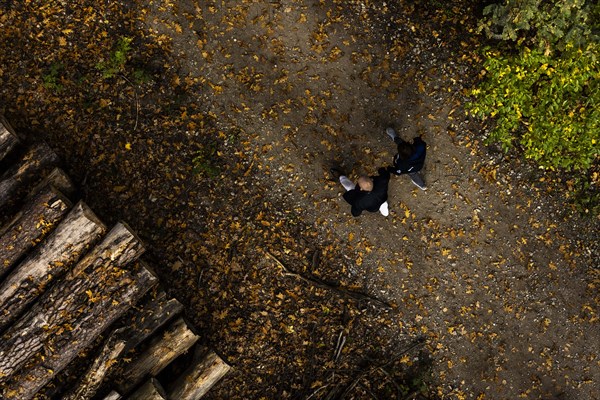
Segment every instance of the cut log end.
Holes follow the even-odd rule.
[[[122,397],[119,393],[113,390],[109,394],[105,396],[103,400],[120,400]]]
[[[200,398],[205,394],[229,371],[231,367],[213,351],[211,351],[203,357],[194,361],[192,365],[177,379],[168,395],[168,399],[189,400],[196,400]]]
[[[22,256],[38,242],[48,235],[65,215],[71,206],[71,202],[52,186],[48,186],[28,201],[12,220],[3,227],[0,232],[0,278],[8,272]]]
[[[4,159],[4,157],[10,153],[13,149],[17,147],[20,142],[20,139],[6,119],[0,114],[0,160]]]
[[[149,376],[155,376],[175,359],[189,349],[200,338],[190,331],[184,319],[179,317],[169,325],[163,335],[155,336],[139,357],[127,366],[123,376],[119,380],[116,387],[123,393],[127,393],[140,382]]]
[[[45,186],[50,185],[58,189],[62,193],[69,198],[71,198],[75,192],[75,186],[72,181],[64,171],[60,168],[55,168],[41,182],[32,189],[30,193],[27,197],[27,199],[35,195],[45,187]]]
[[[128,398],[128,400],[165,400],[167,397],[166,393],[159,381],[155,378],[151,378]]]

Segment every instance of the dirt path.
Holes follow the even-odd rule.
[[[209,79],[215,95],[213,110],[221,120],[241,128],[251,136],[257,159],[255,184],[273,188],[270,200],[284,209],[297,209],[306,225],[317,227],[320,237],[342,243],[346,253],[346,279],[379,298],[398,305],[398,313],[407,332],[426,335],[433,359],[434,380],[442,397],[463,398],[564,398],[595,399],[599,390],[598,347],[600,332],[586,282],[586,266],[573,254],[578,251],[558,228],[565,222],[549,217],[541,194],[533,195],[526,181],[506,176],[487,160],[472,141],[477,132],[455,132],[462,117],[457,68],[445,68],[434,47],[444,46],[443,39],[423,35],[422,21],[411,21],[409,15],[380,14],[393,29],[360,29],[379,22],[366,19],[367,12],[344,13],[339,6],[295,1],[278,5],[240,5],[236,2],[220,8],[203,7],[207,31],[201,51],[206,63],[183,40],[180,51],[188,58],[189,73]],[[335,162],[354,175],[371,172],[390,162],[394,149],[383,129],[394,125],[406,139],[422,133],[430,148],[425,175],[430,190],[422,193],[404,177],[393,178],[390,193],[391,216],[366,215],[354,220],[341,197],[341,186],[327,181],[327,168]],[[366,17],[362,22],[352,24],[351,15]],[[223,30],[222,21],[231,21],[229,28]]]

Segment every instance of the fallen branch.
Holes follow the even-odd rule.
[[[300,274],[291,271],[279,260],[275,256],[269,252],[264,253],[275,262],[284,272],[282,275],[287,276],[292,276],[300,279],[306,282],[325,289],[334,291],[339,294],[353,299],[359,301],[365,300],[374,302],[388,309],[394,308],[388,303],[364,293],[352,291],[338,286],[334,286],[317,278],[304,276]]]
[[[132,87],[134,91],[135,97],[136,112],[135,119],[135,123],[133,128],[132,131],[134,131],[137,129],[139,117],[140,107],[139,101],[138,94],[136,87],[125,75],[121,75]]]
[[[339,396],[335,396],[335,399],[342,400],[359,384],[362,379],[367,377],[376,371],[386,367],[391,364],[395,362],[403,355],[407,353],[412,350],[418,346],[422,345],[425,342],[420,338],[416,341],[410,346],[402,350],[389,359],[386,363],[374,365],[369,368],[362,371],[358,375],[353,381],[348,384],[344,390]]]
[[[341,354],[341,352],[346,341],[346,336],[343,335],[343,329],[339,334],[338,338],[335,352],[334,353],[334,362],[337,362]]]

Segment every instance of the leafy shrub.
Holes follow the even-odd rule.
[[[96,66],[96,67],[102,74],[104,78],[110,78],[123,71],[126,62],[131,49],[132,38],[125,37],[121,37],[117,42],[108,59],[100,61]]]
[[[502,4],[493,4],[486,6],[483,12],[485,17],[480,24],[479,30],[484,32],[491,38],[516,41],[527,44],[542,50],[547,54],[554,49],[564,50],[569,44],[577,47],[584,46],[594,34],[593,29],[595,24],[597,25],[598,4],[584,0],[567,0],[555,1],[533,0],[507,0]]]
[[[574,183],[575,184],[573,200],[574,206],[581,214],[600,215],[600,192],[598,189],[600,186],[600,172],[594,171],[588,176],[577,178]]]
[[[505,151],[517,144],[523,148],[526,157],[535,160],[544,168],[574,170],[587,170],[599,155],[600,109],[600,66],[598,60],[600,44],[593,42],[581,50],[568,45],[561,57],[546,55],[542,51],[525,48],[517,55],[502,55],[497,51],[489,50],[485,52],[486,59],[485,63],[486,79],[472,93],[476,100],[468,106],[471,113],[483,119],[495,118],[495,124],[487,140],[500,143]]]
[[[64,66],[60,63],[53,63],[50,67],[49,72],[42,77],[44,87],[49,90],[59,93],[64,89],[62,84],[60,82],[60,74]]]
[[[219,175],[220,171],[217,165],[216,165],[217,147],[216,143],[211,142],[201,148],[201,150],[197,151],[192,161],[193,165],[192,172],[196,174],[211,178],[215,177]]]

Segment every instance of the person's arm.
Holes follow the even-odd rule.
[[[391,171],[388,170],[389,166],[388,168],[380,167],[378,170],[378,174],[386,180],[389,181]],[[395,170],[392,171],[395,172]]]
[[[398,144],[397,145],[406,142],[403,139],[398,136],[397,135],[394,139],[394,143]]]
[[[394,166],[388,166],[387,169],[388,173],[398,175]]]
[[[357,217],[361,215],[363,210],[361,209],[360,209],[354,205],[351,208],[351,214],[355,217]]]
[[[360,201],[360,192],[358,189],[354,189],[348,191],[343,194],[343,199],[351,205],[351,212],[354,217],[360,216],[363,210],[359,205]]]

